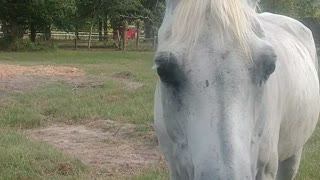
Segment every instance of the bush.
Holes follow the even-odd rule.
[[[112,39],[108,39],[110,40],[104,42],[104,46],[107,48],[120,48],[118,46],[118,42],[111,38]]]
[[[10,39],[4,37],[0,39],[0,50],[8,51],[25,52],[44,51],[50,51],[57,50],[57,46],[53,43],[49,41],[43,42],[34,42],[36,43],[31,42],[28,40],[18,40],[13,42],[9,40]]]

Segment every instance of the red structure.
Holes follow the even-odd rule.
[[[129,26],[126,34],[126,38],[129,39],[135,39],[136,37],[135,38],[136,34],[135,36],[136,33],[135,26]]]

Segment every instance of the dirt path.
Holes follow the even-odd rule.
[[[83,125],[73,125],[57,124],[46,127],[40,129],[30,130],[27,132],[32,139],[46,142],[55,146],[60,150],[81,160],[90,166],[95,168],[99,174],[100,173],[112,177],[120,175],[123,176],[132,175],[141,170],[151,165],[156,165],[162,161],[157,144],[155,141],[153,133],[146,133],[149,135],[142,136],[137,133],[137,126],[129,124],[122,124],[107,120],[99,120]]]

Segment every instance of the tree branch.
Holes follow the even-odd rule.
[[[123,15],[118,16],[122,18],[135,19],[147,19],[153,23],[155,22],[149,17],[136,15],[128,15],[130,16],[124,15]]]

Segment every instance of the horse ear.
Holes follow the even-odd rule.
[[[249,5],[253,8],[256,9],[257,6],[260,1],[261,0],[246,0]]]

